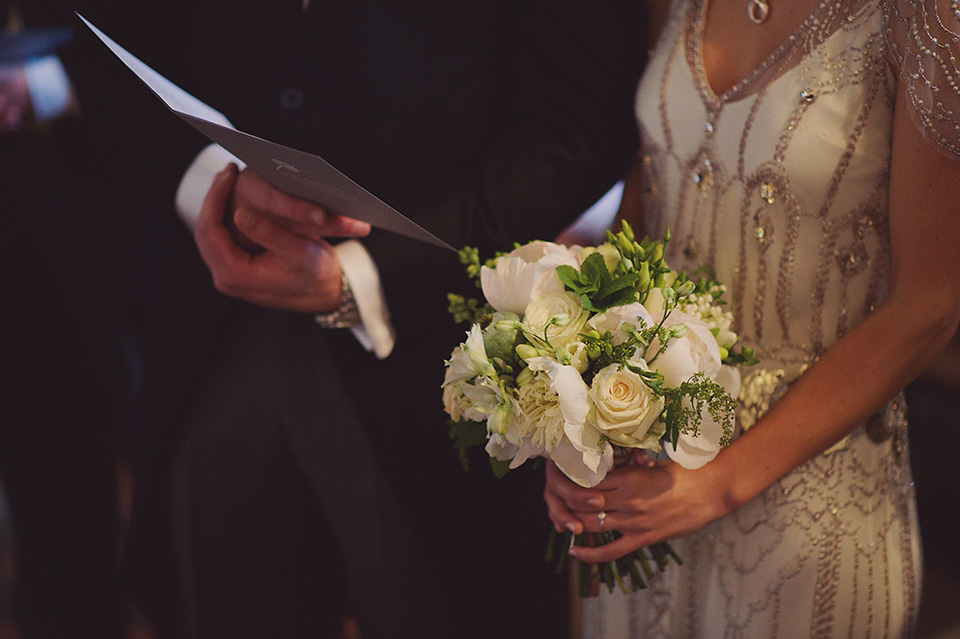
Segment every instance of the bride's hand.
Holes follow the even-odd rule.
[[[550,517],[557,530],[569,530],[577,534],[584,532],[618,531],[623,536],[608,544],[593,548],[574,546],[570,551],[571,555],[587,563],[598,563],[614,560],[642,547],[689,534],[735,509],[736,505],[726,497],[729,493],[724,476],[708,464],[701,469],[689,470],[671,461],[628,465],[612,470],[600,484],[590,490],[572,483],[553,463],[548,464],[547,481],[544,495]],[[602,522],[598,516],[601,511],[607,514]]]

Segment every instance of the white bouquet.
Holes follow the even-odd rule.
[[[450,294],[450,309],[457,320],[472,323],[465,341],[455,348],[447,363],[442,398],[450,420],[452,437],[466,464],[465,448],[483,443],[498,477],[537,456],[549,459],[569,478],[585,488],[599,484],[618,459],[630,458],[632,450],[660,451],[687,468],[697,468],[714,458],[731,437],[740,379],[736,365],[755,362],[750,349],[733,350],[738,337],[731,329],[732,316],[723,310],[723,285],[708,277],[691,278],[670,268],[663,259],[669,230],[662,241],[637,240],[626,222],[619,234],[607,233],[608,242],[596,247],[565,246],[543,241],[530,242],[481,266],[476,249],[460,251],[469,275],[479,280],[486,303]],[[638,566],[650,577],[650,558],[641,550],[602,567],[594,576],[611,588],[617,582],[626,590],[624,575],[629,575],[633,590],[646,586]],[[646,549],[661,570],[671,557],[679,561],[665,543]],[[596,546],[618,536],[614,530],[576,541]],[[590,592],[592,579],[581,579],[582,595]]]

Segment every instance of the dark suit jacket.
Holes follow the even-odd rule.
[[[486,256],[532,238],[551,238],[622,176],[636,146],[631,98],[645,53],[643,15],[625,3],[567,2],[412,2],[314,0],[304,15],[299,1],[239,2],[208,0],[184,5],[171,1],[126,22],[123,6],[92,21],[178,84],[227,114],[239,129],[320,155],[382,199],[455,246],[478,245]],[[428,583],[442,583],[440,608],[463,625],[457,636],[561,634],[566,611],[546,608],[560,603],[564,585],[541,565],[548,526],[537,472],[520,472],[498,483],[488,474],[481,453],[469,474],[463,473],[450,446],[440,399],[443,362],[466,328],[454,326],[445,311],[447,291],[466,291],[455,255],[377,229],[364,241],[379,267],[399,340],[395,352],[382,362],[362,350],[347,331],[320,332],[309,317],[254,308],[216,295],[185,234],[170,230],[169,275],[159,285],[171,295],[155,331],[156,357],[148,360],[146,397],[154,429],[145,434],[143,467],[162,471],[163,451],[175,448],[185,415],[202,405],[205,415],[227,414],[233,399],[223,378],[245,361],[242,351],[273,344],[258,360],[264,385],[282,396],[277,413],[345,551],[348,574],[380,573],[380,579],[352,579],[352,593],[371,637],[398,630],[387,618],[388,600],[418,586],[389,570],[390,549],[363,549],[356,543],[357,511],[377,511],[378,498],[352,509],[337,476],[346,450],[370,450],[372,472],[381,473],[413,534],[411,548],[428,559],[415,570]],[[158,106],[128,105],[153,111],[158,121],[137,136],[152,155],[140,161],[152,167],[145,192],[172,185],[202,141]],[[390,529],[366,531],[369,544],[392,544]]]

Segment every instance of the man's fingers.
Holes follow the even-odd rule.
[[[326,265],[325,260],[329,259],[329,245],[321,239],[315,240],[308,239],[292,232],[269,216],[243,206],[234,213],[233,220],[240,231],[257,244],[263,247],[275,257],[286,264],[293,270],[318,274]]]
[[[320,206],[285,193],[275,188],[260,176],[246,169],[241,173],[238,183],[238,198],[235,202],[269,214],[278,222],[294,233],[313,239],[325,237],[361,237],[370,233],[371,224],[343,216],[329,213]]]
[[[236,245],[232,236],[224,223],[224,217],[237,177],[237,167],[231,164],[216,175],[213,182],[204,199],[194,230],[194,237],[201,255],[209,267],[228,259],[238,259],[244,251]]]

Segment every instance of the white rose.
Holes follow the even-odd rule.
[[[689,469],[695,469],[699,468],[716,457],[721,448],[720,441],[723,436],[723,427],[711,418],[705,406],[701,416],[701,422],[699,426],[699,433],[695,436],[688,434],[680,434],[676,448],[668,442],[664,447],[668,456],[682,466]],[[724,365],[716,376],[715,381],[719,384],[733,397],[738,397],[740,388],[740,375],[737,368]]]
[[[531,301],[526,308],[522,322],[525,330],[542,338],[545,334],[553,348],[562,348],[571,342],[579,340],[579,334],[583,332],[590,315],[581,305],[579,297],[569,292],[563,291],[549,294]],[[563,322],[551,323],[551,319],[560,316],[565,318]]]
[[[709,328],[703,321],[679,311],[673,310],[664,323],[665,328],[680,324],[686,325],[687,331],[684,336],[671,339],[666,348],[650,365],[650,369],[662,373],[667,387],[678,387],[698,372],[703,372],[706,377],[713,379],[721,369],[721,353],[716,340]],[[653,357],[660,348],[660,340],[654,339],[648,351],[648,356]],[[658,322],[660,318],[655,315],[651,322]]]
[[[581,263],[579,256],[581,249],[577,247],[567,247],[553,243],[537,241],[526,244],[499,258],[494,269],[481,267],[481,281],[484,297],[497,311],[511,311],[519,314],[524,312],[531,300],[547,294],[564,291],[564,286],[556,273],[556,266],[566,264],[579,269]]]
[[[664,399],[655,395],[638,374],[618,364],[612,364],[602,369],[595,377],[588,393],[592,405],[589,420],[616,445],[659,451],[658,441],[665,431],[662,425],[652,429],[664,407]]]

